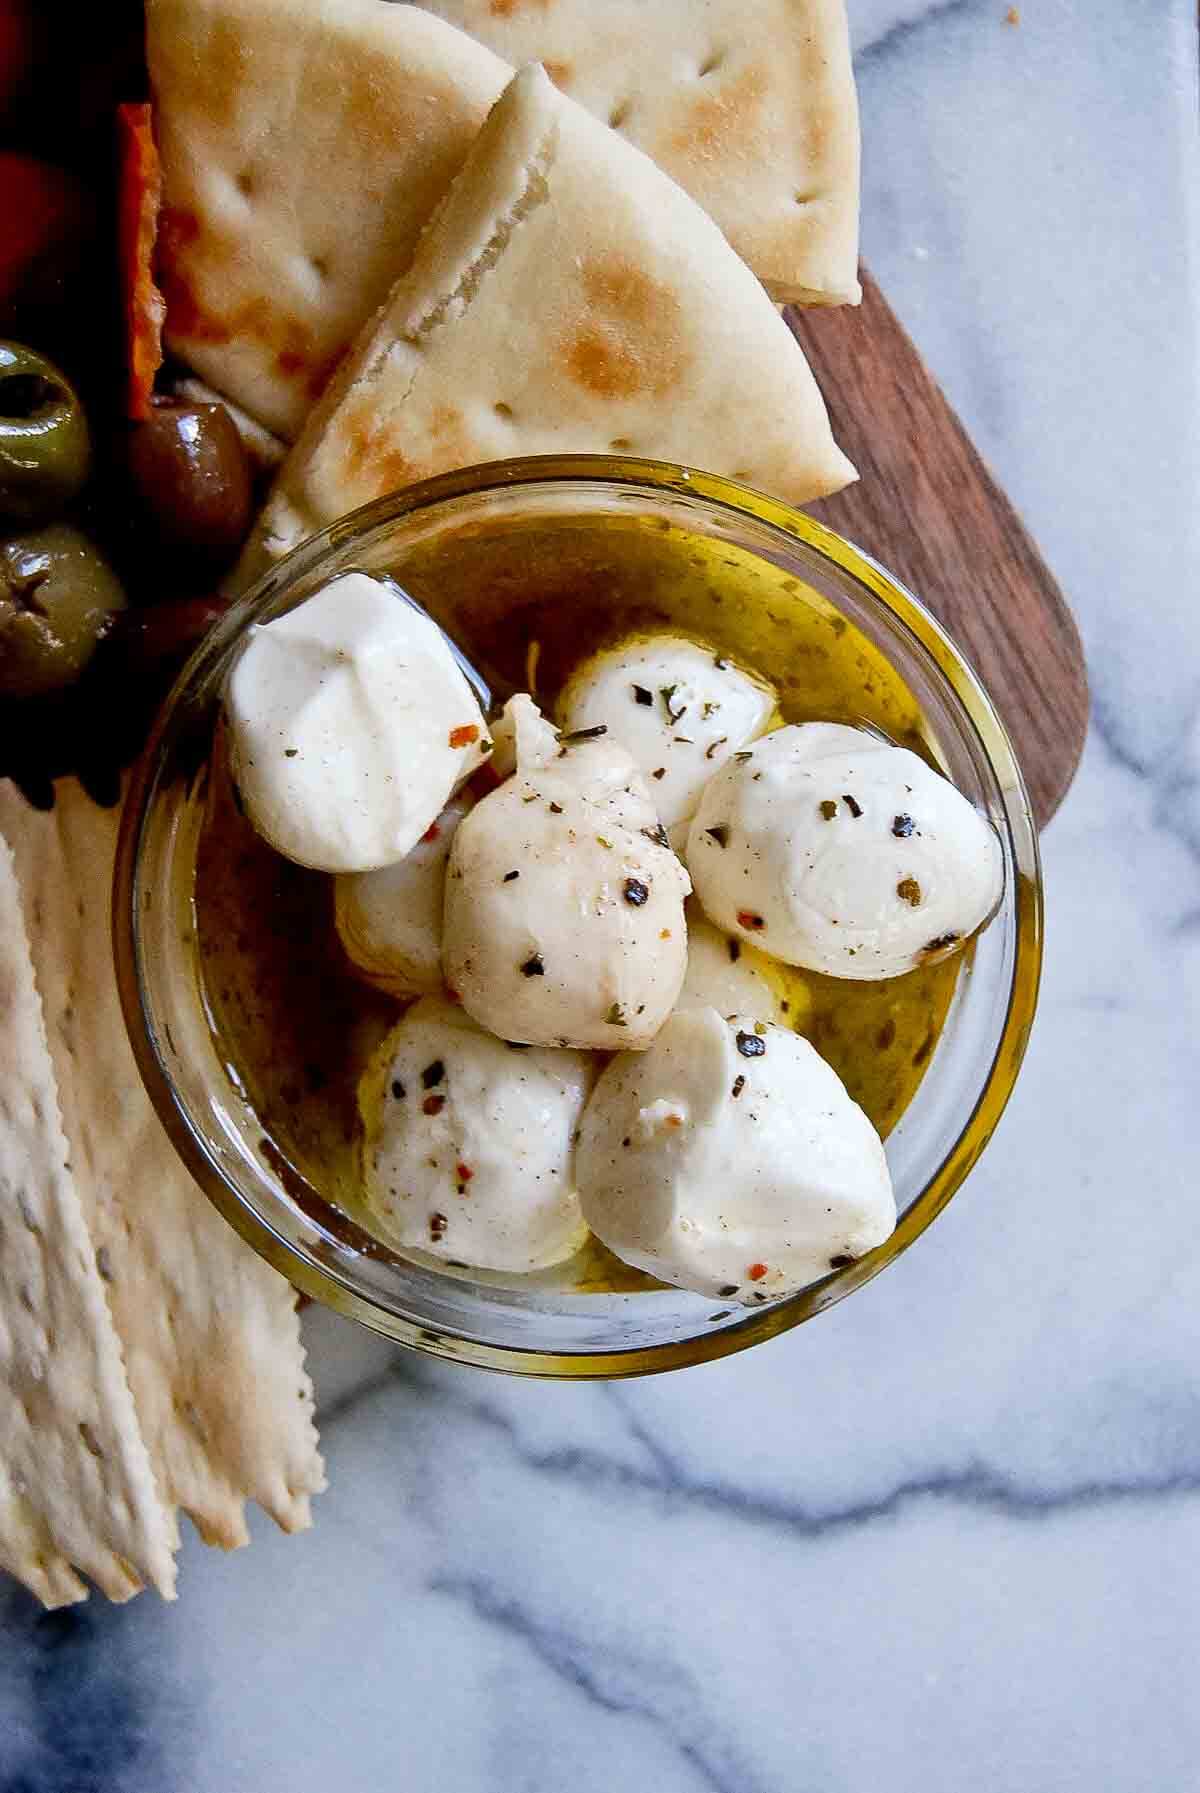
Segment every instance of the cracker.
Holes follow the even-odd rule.
[[[825,304],[858,301],[859,128],[844,0],[593,0],[420,0],[430,11],[476,38],[514,65],[540,60],[559,87],[655,160],[705,208],[776,299]]]
[[[613,450],[702,466],[800,503],[837,490],[856,475],[832,437],[825,407],[804,355],[762,288],[700,208],[647,158],[556,90],[536,63],[520,72],[497,104],[406,272],[338,372],[283,467],[236,577],[245,582],[272,557],[356,506],[427,475],[508,455]]]
[[[253,1498],[288,1532],[310,1524],[309,1496],[325,1486],[293,1289],[237,1236],[192,1182],[166,1136],[140,1081],[119,1006],[110,942],[110,902],[119,812],[96,807],[74,780],[62,780],[51,813],[34,812],[10,786],[0,786],[0,830],[13,849],[67,1138],[151,1463],[167,1500],[189,1514],[206,1541],[228,1548],[247,1542],[244,1499]]]
[[[148,1581],[169,1599],[174,1595],[176,1531],[155,1483],[68,1156],[12,856],[0,840],[0,1563],[49,1607],[87,1597],[79,1570],[114,1600],[127,1600]]]

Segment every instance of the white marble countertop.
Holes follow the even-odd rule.
[[[853,0],[865,131],[864,250],[886,291],[1025,517],[1076,608],[1090,652],[1096,722],[1077,786],[1045,839],[1049,947],[1040,1017],[1016,1099],[967,1190],[900,1264],[830,1314],[767,1346],[702,1370],[624,1386],[532,1386],[423,1362],[319,1313],[308,1326],[332,1480],[312,1534],[288,1541],[260,1522],[252,1549],[228,1559],[187,1543],[178,1604],[89,1605],[45,1618],[11,1585],[0,1590],[0,1793],[561,1793],[910,1793],[1172,1793],[1198,1784],[1200,1621],[1200,588],[1196,16],[1189,0],[1020,0],[1020,24],[1005,23],[1006,0]]]

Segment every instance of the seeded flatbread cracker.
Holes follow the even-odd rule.
[[[859,128],[844,0],[472,0],[421,0],[432,12],[475,37],[515,65],[540,60],[558,86],[654,159],[708,211],[776,299],[825,304],[858,301]]]
[[[149,1454],[165,1499],[187,1511],[206,1540],[229,1548],[247,1542],[244,1499],[253,1498],[288,1532],[310,1524],[309,1496],[325,1486],[292,1288],[235,1234],[188,1177],[140,1082],[118,1002],[110,939],[110,891],[119,812],[97,808],[74,780],[61,780],[53,812],[33,812],[9,784],[0,785],[0,832],[12,846],[72,1163]]]
[[[378,0],[147,0],[147,51],[164,188],[157,275],[167,303],[166,340],[170,350],[225,396],[284,439],[293,439],[332,369],[410,258],[418,234],[465,157],[478,128],[513,71],[485,48],[427,12]]]
[[[0,840],[0,1567],[15,1575],[48,1607],[86,1598],[85,1575],[114,1600],[126,1600],[149,1581],[167,1598],[174,1597],[177,1532],[157,1489],[70,1165],[12,856]]]
[[[430,474],[508,455],[611,450],[685,462],[728,474],[798,503],[837,490],[856,475],[833,440],[825,407],[802,352],[762,288],[700,208],[643,155],[556,90],[538,65],[529,65],[507,88],[389,300],[342,366],[283,467],[237,574],[244,582],[272,558],[355,506]]]

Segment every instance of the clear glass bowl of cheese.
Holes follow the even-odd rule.
[[[947,1204],[986,1145],[1015,1083],[1034,1012],[1041,956],[1041,883],[1034,823],[1014,751],[984,690],[946,633],[917,600],[865,554],[801,513],[727,480],[676,466],[587,455],[496,463],[437,478],[363,508],[296,549],[230,610],[192,658],[163,710],[126,802],[114,914],[119,985],[140,1068],[158,1112],[199,1186],[252,1246],[309,1296],[410,1346],[484,1367],[541,1376],[624,1376],[701,1363],[786,1330],[853,1292],[901,1254]],[[816,719],[861,725],[923,753],[992,821],[1002,848],[1004,894],[992,920],[957,957],[878,983],[783,972],[781,1008],[833,1066],[883,1136],[899,1214],[887,1242],[784,1299],[747,1307],[663,1285],[622,1263],[592,1239],[570,1261],[530,1275],[489,1274],[390,1247],[361,1203],[356,1081],[398,1010],[353,975],[334,932],[329,878],[281,861],[240,815],[221,749],[221,691],[249,624],[274,619],[351,568],[389,576],[409,591],[468,653],[511,689],[534,689],[546,708],[584,656],[633,632],[686,634],[772,681],[784,723]]]

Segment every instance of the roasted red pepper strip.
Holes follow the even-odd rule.
[[[161,170],[152,131],[150,104],[129,102],[117,108],[120,179],[119,212],[119,247],[128,358],[128,414],[133,421],[144,421],[150,413],[154,381],[163,360],[162,334],[166,305],[153,277],[153,262],[161,197]]]

